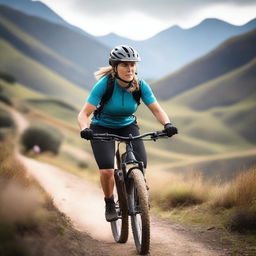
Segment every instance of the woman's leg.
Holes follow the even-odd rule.
[[[114,165],[115,147],[115,143],[110,141],[91,141],[91,144],[95,159],[98,165],[100,174],[100,180],[101,184],[105,197],[106,208],[105,209],[105,217],[107,221],[113,221],[117,219],[118,215],[115,208],[115,204],[113,196],[114,180]],[[103,133],[107,132],[111,133],[108,128],[100,127],[101,126],[96,126],[90,125],[94,133]]]
[[[113,196],[114,182],[114,169],[100,169],[100,179],[101,185],[106,199],[107,198],[111,198]]]

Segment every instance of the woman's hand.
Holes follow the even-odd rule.
[[[93,133],[92,129],[88,128],[84,128],[86,129],[83,129],[80,133],[81,138],[83,138],[87,140],[91,140],[93,137]]]
[[[164,126],[164,132],[166,132],[167,136],[170,137],[176,134],[178,134],[178,129],[175,127],[170,123],[166,123]]]

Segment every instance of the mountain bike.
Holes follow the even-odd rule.
[[[142,255],[149,253],[150,243],[150,222],[149,211],[148,188],[145,178],[143,162],[137,160],[133,150],[132,141],[141,139],[144,140],[152,140],[156,141],[156,139],[165,137],[168,138],[164,131],[157,131],[155,132],[151,132],[136,136],[132,136],[131,134],[127,137],[120,136],[113,134],[104,133],[104,134],[93,134],[93,140],[114,141],[118,142],[117,146],[116,157],[117,168],[114,171],[115,184],[117,195],[115,199],[116,209],[118,215],[118,219],[111,222],[112,235],[117,243],[123,243],[127,242],[129,229],[128,216],[130,216],[133,235],[134,240],[137,252]],[[125,147],[126,149],[124,153],[120,154],[120,144],[125,142]]]

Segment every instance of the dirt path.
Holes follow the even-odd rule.
[[[18,155],[18,157],[25,165],[29,173],[37,179],[48,193],[52,196],[55,204],[62,212],[69,216],[77,229],[85,232],[97,240],[104,242],[104,247],[113,255],[135,255],[135,247],[131,236],[127,244],[115,244],[111,235],[110,226],[104,219],[104,204],[101,189],[95,185],[80,178],[51,165],[44,163]],[[225,255],[221,248],[216,247],[212,248],[204,243],[198,241],[193,235],[183,228],[177,225],[171,225],[152,217],[151,224],[151,255],[176,255],[184,256],[188,255],[203,256],[216,256]]]

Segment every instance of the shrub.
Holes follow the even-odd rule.
[[[79,161],[78,163],[78,167],[82,169],[85,168],[85,169],[88,168],[88,163],[84,161]]]
[[[251,209],[247,208],[249,209],[239,209],[234,212],[231,216],[227,222],[226,226],[232,231],[234,231],[243,232],[251,230],[252,231],[256,231],[256,210]]]
[[[1,101],[6,104],[10,106],[12,106],[13,105],[11,101],[6,95],[0,94],[0,101]]]
[[[2,79],[7,82],[11,84],[13,84],[17,81],[16,80],[13,75],[3,72],[0,71],[0,79]]]
[[[0,116],[0,127],[5,127],[6,129],[6,127],[10,128],[11,127],[15,127],[15,123],[10,113],[6,111],[1,109]]]
[[[26,151],[28,151],[32,149],[37,144],[40,148],[41,152],[49,151],[55,153],[56,155],[59,151],[59,148],[61,144],[62,138],[61,133],[54,129],[49,127],[40,127],[32,126],[25,130],[21,137],[21,141]]]

